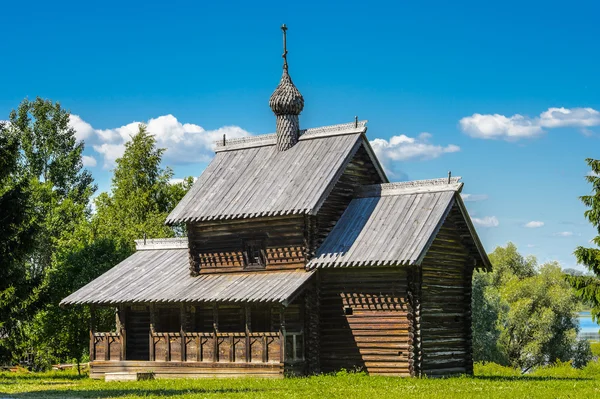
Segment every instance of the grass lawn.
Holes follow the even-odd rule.
[[[461,377],[445,379],[416,379],[381,377],[372,377],[361,374],[344,374],[279,380],[235,379],[162,380],[131,382],[114,382],[108,383],[78,376],[70,372],[34,373],[0,373],[0,398],[195,398],[342,398],[346,399],[363,398],[547,398],[591,398],[600,397],[600,365],[596,361],[583,370],[572,370],[568,364],[541,369],[527,376],[521,376],[515,371],[495,365],[477,365],[475,377]]]

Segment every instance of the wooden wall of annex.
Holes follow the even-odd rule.
[[[457,209],[453,209],[440,230],[422,263],[421,302],[421,322],[419,326],[422,343],[422,362],[419,366],[422,373],[429,376],[473,373],[471,334],[471,282],[473,271],[473,254],[464,246],[462,237],[466,232],[458,224],[463,219],[457,215]]]
[[[322,372],[333,372],[343,368],[347,370],[363,370],[371,374],[409,376],[410,341],[409,336],[410,324],[409,320],[411,312],[407,297],[407,269],[400,267],[389,268],[359,267],[357,268],[323,269],[319,271],[320,287],[320,364]]]

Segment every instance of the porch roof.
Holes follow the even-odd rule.
[[[295,271],[266,271],[201,275],[193,278],[189,273],[188,249],[158,249],[138,251],[99,277],[62,300],[61,305],[89,304],[108,305],[131,303],[221,302],[258,303],[279,303],[285,306],[295,298],[313,273],[301,270]]]

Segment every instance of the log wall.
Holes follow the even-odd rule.
[[[319,271],[320,285],[319,290],[320,312],[320,366],[322,372],[332,372],[343,368],[349,370],[366,370],[369,374],[410,376],[409,359],[409,332],[411,311],[407,296],[407,270],[404,266],[394,268],[347,268]]]
[[[192,274],[236,272],[245,270],[246,263],[244,257],[244,241],[249,240],[259,240],[265,242],[265,250],[263,256],[265,262],[264,269],[251,266],[252,270],[275,270],[298,269],[304,268],[306,260],[306,222],[304,217],[298,216],[241,220],[197,223],[187,224],[191,267]]]
[[[337,182],[329,195],[321,207],[317,215],[317,221],[315,243],[317,249],[331,231],[351,201],[355,196],[355,189],[360,186],[367,184],[377,184],[382,182],[363,145],[361,145]]]
[[[461,230],[454,221],[456,214],[454,209],[440,230],[422,263],[421,286],[421,319],[418,327],[422,341],[422,373],[431,376],[459,374],[473,374],[471,335],[471,282],[474,261],[471,252],[462,244]]]

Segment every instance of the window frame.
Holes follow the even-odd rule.
[[[247,239],[243,241],[243,247],[244,269],[258,269],[263,270],[266,266],[266,244],[264,239]],[[259,254],[258,259],[256,256],[252,256],[253,260],[259,259],[259,262],[251,262],[250,257],[250,253],[249,249],[251,249]]]

